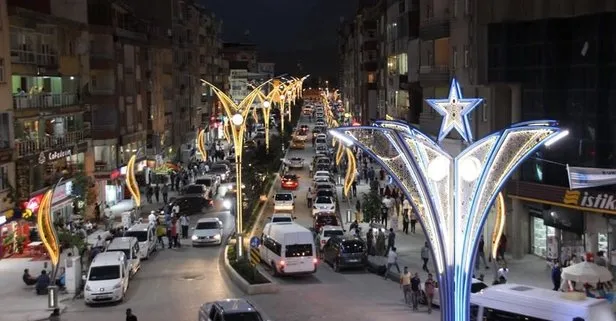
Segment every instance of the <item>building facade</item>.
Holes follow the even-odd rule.
[[[0,225],[7,221],[6,215],[14,207],[15,201],[15,165],[13,156],[14,146],[13,106],[12,101],[11,66],[10,38],[9,27],[9,18],[7,12],[7,5],[6,1],[0,1],[0,41],[2,44],[0,54],[0,100],[6,102],[0,106]]]
[[[13,108],[16,167],[15,197],[35,212],[44,191],[58,182],[61,177],[65,179],[57,189],[58,193],[52,204],[52,213],[57,217],[68,217],[72,212],[71,178],[82,172],[91,173],[94,166],[91,144],[91,131],[84,89],[89,80],[88,48],[87,8],[83,2],[67,8],[65,2],[51,0],[34,2],[8,1],[11,76],[10,81]]]

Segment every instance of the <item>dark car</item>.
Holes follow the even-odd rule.
[[[322,260],[332,265],[333,269],[337,272],[345,268],[365,268],[367,261],[366,245],[364,241],[356,237],[348,237],[334,236],[329,239],[323,248],[322,252]]]
[[[315,194],[315,198],[324,196],[328,197],[335,198],[334,192],[331,190],[318,190]]]
[[[176,205],[179,205],[181,214],[185,213],[190,215],[191,214],[196,214],[201,213],[203,209],[212,206],[212,202],[210,200],[206,200],[203,196],[197,195],[186,195],[176,198],[171,204],[171,208]]]
[[[313,222],[314,232],[319,233],[322,227],[327,225],[332,226],[339,226],[338,218],[337,217],[335,213],[331,212],[322,212],[315,215]]]
[[[225,164],[221,163],[215,163],[217,164],[213,164],[210,168],[209,174],[214,175],[216,175],[220,177],[221,181],[225,181],[225,180],[229,179],[230,173],[229,167]]]
[[[209,194],[209,189],[203,184],[193,184],[185,186],[182,190],[182,195],[199,195],[205,198],[210,198],[208,194]]]
[[[317,164],[315,168],[315,171],[329,171],[331,170],[331,166],[328,164]]]

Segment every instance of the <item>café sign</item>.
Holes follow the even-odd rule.
[[[60,159],[68,157],[73,155],[73,148],[69,148],[67,149],[57,150],[46,152],[41,152],[38,159],[39,164],[44,164],[48,162],[52,162]]]

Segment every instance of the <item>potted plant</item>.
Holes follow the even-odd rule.
[[[26,237],[23,235],[18,235],[15,237],[16,251],[19,254],[23,254],[25,245]]]
[[[380,214],[381,209],[382,205],[380,195],[379,197],[378,192],[372,190],[364,195],[362,204],[363,216],[364,222],[370,222],[374,219],[378,218]]]

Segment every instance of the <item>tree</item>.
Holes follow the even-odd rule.
[[[74,178],[71,193],[74,199],[74,208],[76,212],[73,214],[80,214],[84,216],[87,216],[88,209],[95,205],[98,197],[97,193],[96,186],[94,179],[86,174],[84,170],[80,170]]]
[[[381,210],[382,205],[380,196],[379,196],[378,192],[374,190],[370,190],[370,192],[364,194],[363,199],[362,205],[363,209],[363,214],[364,222],[369,222],[379,217]]]

